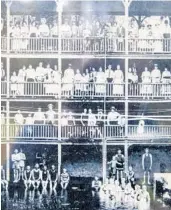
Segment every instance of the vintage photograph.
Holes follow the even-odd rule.
[[[1,0],[1,131],[1,210],[171,210],[171,0]]]

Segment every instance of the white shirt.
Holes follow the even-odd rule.
[[[96,116],[92,113],[90,114],[88,114],[88,126],[95,126],[96,124]]]
[[[146,82],[150,83],[151,81],[151,75],[150,71],[145,71],[143,73],[142,71],[142,76],[141,76],[142,78],[142,82]]]
[[[53,26],[51,29],[51,35],[53,36],[57,36],[58,34],[58,26],[56,25],[57,26]]]
[[[55,118],[55,113],[56,115],[55,111],[51,110],[48,110],[46,113],[47,119],[48,121],[52,121],[53,122]]]
[[[43,77],[45,74],[45,69],[43,67],[39,67],[39,65],[36,69],[36,76],[39,77]]]
[[[39,26],[39,32],[40,36],[45,37],[47,37],[49,34],[49,29],[48,25],[44,24],[43,24]]]
[[[35,79],[36,74],[35,69],[31,68],[33,69],[28,68],[26,71],[26,78],[29,79]]]
[[[115,83],[116,82],[123,82],[123,74],[122,70],[115,70],[114,73],[113,78]]]
[[[116,121],[120,115],[119,113],[115,111],[116,112],[110,112],[108,113],[108,117],[107,118],[108,122],[112,121]]]
[[[34,119],[31,117],[26,117],[25,122],[26,125],[33,125],[34,123]]]
[[[20,161],[20,157],[19,153],[15,154],[12,154],[11,158],[12,160],[12,162]]]
[[[24,123],[24,119],[22,114],[16,114],[14,120],[16,124],[21,125]]]
[[[71,80],[75,79],[74,78],[74,74],[75,76],[74,71],[74,70],[70,68],[69,68],[65,70],[64,73],[64,77],[66,77],[70,79]]]
[[[36,112],[34,115],[34,121],[41,121],[45,120],[45,116],[43,112]]]
[[[152,81],[153,83],[158,82],[160,82],[161,77],[161,73],[159,69],[154,69],[154,71],[153,69],[151,73]]]
[[[106,79],[109,78],[113,78],[114,74],[113,70],[111,69],[112,70],[107,69],[105,72],[105,75]]]
[[[26,157],[24,153],[20,152],[19,151],[18,155],[20,159],[20,161],[25,161],[26,159]]]

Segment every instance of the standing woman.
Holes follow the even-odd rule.
[[[16,98],[17,90],[17,84],[18,78],[15,71],[14,71],[12,75],[10,80],[11,82],[11,91],[13,98]]]

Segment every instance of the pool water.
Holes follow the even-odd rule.
[[[104,193],[92,193],[91,188],[90,182],[85,183],[83,184],[79,182],[76,182],[69,186],[68,190],[62,190],[59,186],[57,191],[51,191],[48,189],[47,191],[43,191],[41,188],[37,190],[32,189],[26,190],[23,184],[18,184],[14,185],[13,183],[9,185],[9,191],[1,191],[1,202],[2,210],[59,210],[57,209],[66,210],[116,210],[114,209],[121,210],[128,210],[132,209],[132,208],[118,204],[113,200],[109,199]],[[152,201],[151,204],[150,210],[167,210],[171,209],[171,206],[164,205],[162,202]]]

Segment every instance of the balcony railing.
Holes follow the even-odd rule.
[[[1,37],[1,50],[2,52],[6,52],[7,50],[7,38],[5,37]]]
[[[114,83],[99,83],[96,82],[92,83],[61,83],[61,97],[64,99],[69,99],[76,98],[80,99],[84,98],[88,99],[101,98],[116,98],[120,99],[125,97],[125,84],[123,83],[118,84]],[[36,82],[10,83],[10,97],[51,97],[58,98],[60,84],[56,83]],[[170,99],[171,97],[171,83],[159,83],[155,84],[149,83],[148,84],[144,83],[133,83],[135,84],[130,83],[128,86],[128,97],[130,98],[151,99],[155,98]],[[1,83],[1,97],[5,97],[7,93],[7,82],[3,81]]]
[[[61,45],[62,53],[92,53],[100,54],[109,53],[125,53],[125,39],[121,38],[111,37],[113,38],[105,37],[88,37],[84,38],[76,37],[70,38],[62,38]],[[10,52],[13,53],[53,53],[58,52],[58,38],[56,37],[40,38],[36,37],[20,38],[10,37]],[[139,38],[133,39],[129,38],[128,43],[128,49],[129,53],[171,53],[171,39],[137,39]],[[4,52],[7,48],[7,41],[6,37],[1,37],[1,50]]]
[[[116,139],[128,138],[132,139],[141,138],[153,139],[158,138],[171,138],[171,125],[146,125],[141,129],[136,125],[128,125],[128,136],[125,136],[125,127],[117,126],[119,125],[111,126],[100,127],[98,126],[80,126],[77,125],[73,126],[61,126],[61,138],[62,140],[73,139],[77,139],[81,141],[81,139],[86,139],[101,140],[102,138],[111,139],[115,138]],[[10,124],[9,127],[9,138],[11,139],[15,139],[16,141],[29,140],[58,140],[58,126],[56,125],[20,125]],[[7,125],[1,125],[1,137],[2,139],[6,139],[6,137]],[[104,129],[105,127],[105,131],[104,133]]]
[[[164,98],[166,99],[171,98],[171,83],[160,83],[156,84],[150,83],[137,83],[133,84],[129,84],[128,87],[128,97],[133,98],[133,97],[137,98],[141,98],[143,97],[144,99],[147,98],[151,99],[156,98]]]
[[[1,81],[1,97],[5,97],[7,94],[7,82],[3,81]]]

